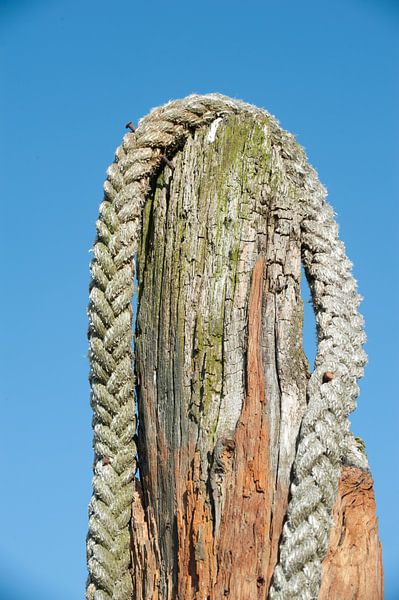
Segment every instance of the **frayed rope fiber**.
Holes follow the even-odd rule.
[[[357,310],[360,301],[343,244],[339,239],[333,211],[325,199],[326,193],[293,137],[280,128],[276,120],[263,110],[218,94],[188,96],[155,109],[140,122],[136,130],[126,134],[116,153],[115,162],[109,167],[97,224],[97,235],[93,249],[89,310],[90,376],[94,439],[93,493],[89,508],[89,527],[87,539],[88,579],[86,594],[87,600],[131,600],[132,594],[130,543],[130,524],[136,466],[134,386],[132,343],[132,303],[134,279],[134,261],[141,235],[142,212],[150,187],[150,180],[162,167],[165,155],[171,156],[196,128],[208,126],[215,120],[231,114],[247,114],[257,120],[267,116],[273,143],[285,165],[287,176],[303,189],[302,260],[311,289],[317,325],[318,347],[314,371],[308,383],[308,406],[302,423],[294,466],[289,505],[270,593],[271,600],[317,599],[321,582],[321,563],[326,553],[333,505],[336,495],[340,470],[344,457],[367,467],[366,460],[358,451],[349,430],[348,415],[354,408],[358,393],[357,380],[362,375],[366,357],[362,347],[365,341],[363,321]]]

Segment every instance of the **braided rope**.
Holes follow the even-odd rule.
[[[325,192],[302,150],[268,113],[245,103],[216,94],[202,96],[194,95],[156,109],[140,121],[136,132],[126,134],[107,173],[92,259],[89,313],[90,375],[94,438],[93,496],[90,503],[87,548],[89,577],[87,587],[87,600],[127,600],[132,594],[129,522],[133,497],[136,449],[135,444],[134,375],[132,365],[132,308],[134,269],[133,259],[139,244],[142,212],[149,186],[149,180],[160,168],[163,153],[176,151],[195,128],[208,125],[217,118],[230,114],[246,113],[262,121],[267,116],[270,133],[280,150],[288,177],[303,188],[303,260],[312,291],[318,331],[318,350],[314,371],[308,386],[308,407],[301,429],[289,506],[280,549],[280,563],[276,566],[270,598],[317,598],[321,580],[321,562],[326,552],[331,516],[342,458],[348,452],[356,453],[348,429],[347,414],[354,409],[358,389],[355,380],[361,376],[365,358],[361,347],[364,340],[362,319],[357,312],[359,299],[343,245],[338,239],[332,210],[325,200]],[[335,372],[335,378],[327,384],[322,382],[325,371]]]
[[[332,210],[318,187],[310,190],[306,210],[307,214],[302,223],[302,256],[306,274],[311,288],[317,327],[318,346],[314,371],[309,381],[307,390],[308,406],[302,422],[294,465],[290,500],[280,548],[280,561],[275,570],[270,595],[271,600],[285,600],[289,598],[317,599],[322,578],[321,563],[327,551],[332,509],[336,497],[339,476],[343,459],[367,469],[367,459],[357,450],[353,436],[349,432],[348,414],[355,409],[357,396],[359,392],[356,380],[362,376],[366,357],[362,347],[365,340],[363,321],[357,310],[361,299],[356,292],[356,283],[351,273],[351,264],[345,254],[344,244],[338,240],[338,230]],[[329,372],[334,374],[333,380],[324,377]]]

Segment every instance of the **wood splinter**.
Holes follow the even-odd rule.
[[[126,129],[130,129],[130,131],[134,133],[136,130],[135,126],[134,126],[132,121],[129,121],[125,126]]]

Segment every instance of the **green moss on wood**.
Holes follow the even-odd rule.
[[[358,436],[354,436],[357,448],[364,454],[366,455],[366,445],[364,441],[361,437]]]
[[[190,417],[212,436],[216,429],[214,403],[220,403],[223,374],[223,342],[226,286],[228,282],[230,293],[229,302],[233,302],[240,276],[240,262],[242,245],[241,236],[244,221],[253,219],[251,212],[256,203],[260,183],[270,179],[271,140],[267,134],[268,118],[259,124],[249,117],[230,116],[219,126],[213,143],[206,142],[207,130],[196,132],[197,143],[202,145],[203,153],[198,158],[199,177],[195,180],[200,234],[195,257],[190,255],[193,246],[182,203],[182,191],[170,196],[170,181],[166,181],[164,172],[160,173],[154,185],[154,192],[145,205],[143,219],[143,234],[139,256],[140,280],[145,269],[145,280],[150,285],[146,297],[148,319],[159,317],[157,344],[162,344],[163,336],[174,335],[174,369],[182,369],[187,352],[184,328],[187,310],[191,310],[181,298],[181,283],[190,277],[191,264],[194,259],[196,273],[201,274],[212,259],[212,272],[208,281],[202,281],[207,288],[211,306],[196,305],[195,328],[191,360],[192,376],[191,403],[188,409]],[[166,333],[163,319],[171,319],[172,332]],[[182,154],[178,154],[174,160],[177,169],[182,169]],[[164,225],[155,227],[155,222],[160,219]],[[165,354],[165,361],[172,360]],[[164,207],[158,212],[159,205]]]

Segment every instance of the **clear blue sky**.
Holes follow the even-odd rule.
[[[0,396],[2,416],[0,447],[2,490],[0,501],[0,598],[7,600],[77,600],[82,598],[85,579],[85,541],[92,461],[86,330],[89,254],[105,171],[130,119],[136,122],[152,107],[193,92],[218,91],[264,107],[277,116],[283,127],[295,134],[327,187],[359,284],[367,326],[369,363],[361,388],[358,411],[352,416],[353,430],[365,439],[374,478],[386,574],[386,600],[399,599],[397,499],[399,495],[398,444],[398,216],[399,103],[398,60],[399,7],[394,0],[270,0],[238,2],[231,0],[193,2],[178,0],[146,2],[90,0],[0,0],[1,126],[1,292]],[[314,333],[308,328],[306,347],[312,354]]]

